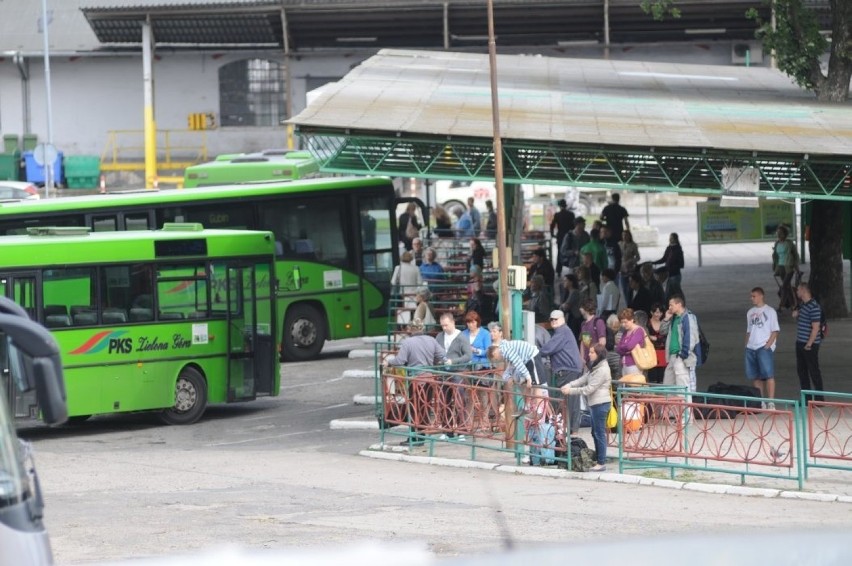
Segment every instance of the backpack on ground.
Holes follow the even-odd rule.
[[[572,471],[583,472],[589,471],[596,463],[596,455],[594,450],[589,449],[586,443],[582,438],[576,437],[571,437],[571,467]]]
[[[529,433],[530,453],[530,466],[536,466],[553,465],[555,461],[555,428],[550,422],[542,421],[536,425],[532,425]]]
[[[734,399],[707,397],[700,395],[693,395],[693,401],[696,405],[694,413],[697,418],[706,419],[716,418],[723,419],[737,418],[741,411],[734,411],[728,412],[722,409],[700,406],[701,404],[729,406],[734,407],[761,408],[762,404],[760,391],[756,387],[744,385],[733,385],[720,382],[708,386],[707,393],[716,394],[733,395],[743,397],[751,397],[755,399]]]

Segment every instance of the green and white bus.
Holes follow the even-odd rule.
[[[93,195],[0,204],[0,235],[24,233],[32,226],[75,226],[91,228],[94,232],[155,229],[167,222],[199,222],[207,228],[245,229],[271,231],[275,236],[278,310],[282,355],[285,360],[304,361],[318,356],[326,340],[385,335],[388,328],[390,281],[394,267],[399,263],[397,209],[414,200],[423,209],[422,201],[411,198],[397,199],[391,179],[376,177],[343,178],[339,177],[256,185],[236,185],[185,190],[147,191],[128,194]]]
[[[277,321],[275,300],[274,237],[268,232],[203,229],[200,224],[167,224],[162,230],[90,234],[87,228],[33,228],[27,236],[10,236],[0,239],[0,293],[24,308],[29,316],[49,328],[59,345],[66,383],[69,418],[83,419],[96,414],[157,410],[167,424],[189,424],[200,418],[209,403],[227,403],[277,395],[280,387],[280,369],[275,341]],[[38,399],[18,395],[13,403],[16,418],[38,418]]]
[[[191,188],[239,183],[266,181],[286,181],[312,178],[320,175],[319,163],[308,151],[266,150],[258,153],[232,154],[220,155],[213,161],[187,167],[184,174],[183,188]]]

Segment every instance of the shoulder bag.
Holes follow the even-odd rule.
[[[649,337],[646,333],[643,344],[638,344],[631,350],[631,355],[637,367],[642,370],[648,370],[657,366],[658,361],[656,351]]]

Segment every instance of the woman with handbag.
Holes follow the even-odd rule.
[[[625,308],[619,314],[622,330],[621,337],[616,346],[616,350],[621,357],[621,376],[636,374],[644,375],[642,369],[639,368],[633,357],[632,352],[635,347],[644,345],[646,334],[645,330],[635,322],[635,317],[633,309]]]
[[[581,377],[566,384],[560,389],[564,395],[586,395],[591,414],[592,426],[591,425],[596,454],[597,464],[588,471],[599,472],[606,471],[606,452],[607,448],[606,429],[607,416],[612,405],[611,388],[611,375],[609,367],[606,361],[606,346],[596,343],[589,350],[589,368]]]
[[[647,327],[648,334],[654,346],[657,357],[657,365],[648,371],[647,381],[650,383],[662,384],[665,370],[667,363],[665,348],[666,335],[661,334],[662,321],[664,316],[664,311],[661,303],[655,303],[651,305],[650,316]]]

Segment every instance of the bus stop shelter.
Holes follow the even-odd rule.
[[[761,197],[852,200],[852,104],[822,104],[779,71],[761,67],[712,66],[587,59],[551,58],[533,55],[506,55],[496,58],[505,182],[580,186],[715,196],[736,193],[744,186],[739,178],[749,172]],[[494,170],[489,65],[487,54],[385,49],[355,68],[340,81],[324,86],[319,97],[292,120],[305,146],[319,159],[326,172],[462,180],[494,180]]]

